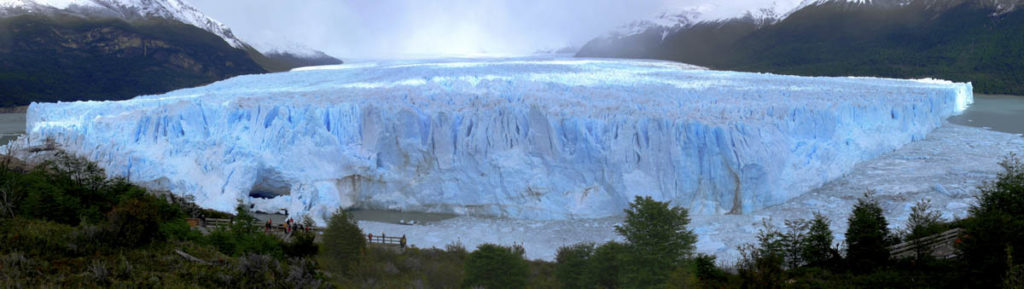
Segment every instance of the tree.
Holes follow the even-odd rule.
[[[329,218],[328,225],[323,234],[323,243],[322,250],[326,258],[329,265],[346,274],[354,272],[354,266],[360,262],[360,259],[366,247],[366,237],[356,223],[349,216],[345,211],[339,209]]]
[[[873,199],[871,192],[867,192],[855,205],[849,220],[849,226],[845,235],[847,244],[847,260],[849,268],[855,273],[868,273],[879,267],[887,265],[890,255],[888,248],[891,240],[887,221],[877,200]]]
[[[920,200],[912,208],[904,232],[904,240],[912,241],[915,252],[915,259],[920,260],[930,257],[931,253],[930,248],[920,240],[926,237],[940,233],[945,229],[941,221],[941,214],[933,210],[931,206],[930,200]]]
[[[621,277],[626,266],[625,263],[630,250],[627,246],[621,243],[615,242],[608,242],[596,248],[587,265],[587,279],[595,284],[594,288],[607,289],[621,288]]]
[[[941,214],[932,208],[930,200],[924,199],[917,202],[911,209],[905,229],[906,239],[908,240],[921,238],[943,232],[943,228],[941,220]]]
[[[758,241],[757,247],[751,244],[746,244],[739,247],[741,258],[737,265],[737,270],[743,282],[743,288],[782,288],[786,250],[784,234],[771,225],[766,221],[762,222],[763,227],[759,232],[757,237]]]
[[[526,288],[529,268],[522,255],[523,250],[518,250],[493,244],[482,244],[475,251],[469,254],[465,264],[465,278],[463,288],[469,288],[480,287],[489,289]]]
[[[994,288],[999,286],[1001,280],[1005,278],[1009,268],[1021,264],[1018,257],[1011,265],[999,256],[1005,256],[1008,248],[1024,248],[1024,162],[1012,153],[1000,163],[1005,171],[998,174],[996,180],[981,187],[977,204],[969,209],[970,216],[965,222],[964,233],[959,248],[964,267],[963,271],[967,273],[975,288]]]
[[[615,227],[616,231],[626,239],[630,252],[629,256],[632,270],[628,271],[625,276],[626,286],[632,288],[651,288],[663,286],[671,273],[693,254],[696,235],[686,227],[690,221],[687,210],[677,206],[669,207],[669,202],[658,202],[647,196],[643,197],[637,196],[626,211],[626,218],[623,225]]]
[[[594,252],[594,243],[581,243],[573,245],[559,248],[556,257],[556,277],[562,288],[592,288],[594,284],[587,277],[587,264]]]
[[[810,222],[808,230],[799,247],[801,255],[805,265],[817,267],[823,267],[828,268],[833,267],[839,258],[838,250],[832,246],[834,238],[830,229],[830,220],[825,216],[819,213],[815,213],[813,218]]]

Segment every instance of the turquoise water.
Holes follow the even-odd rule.
[[[975,94],[975,102],[961,115],[948,118],[951,123],[976,127],[983,127],[998,131],[1011,133],[1024,134],[1024,96],[998,95],[993,95]]]

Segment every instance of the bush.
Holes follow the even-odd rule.
[[[596,248],[587,265],[587,279],[596,284],[595,288],[621,288],[621,277],[626,266],[625,262],[629,253],[628,247],[622,243],[614,242],[608,242]]]
[[[153,240],[159,238],[160,229],[161,223],[156,206],[152,203],[150,199],[130,199],[122,202],[113,209],[108,215],[108,222],[110,230],[111,243],[123,246],[134,247],[147,244]]]
[[[587,264],[594,252],[594,243],[583,243],[559,248],[557,252],[555,274],[562,288],[592,288],[594,284],[587,277]]]
[[[994,288],[1000,285],[1010,267],[1022,264],[1021,253],[1013,254],[1012,264],[1005,259],[1009,252],[1021,252],[1024,247],[1024,162],[1015,155],[1010,155],[1000,163],[1005,171],[997,175],[996,180],[983,186],[979,192],[977,204],[970,208],[970,217],[964,221],[965,234],[960,245],[960,255],[963,262],[965,274],[975,288]]]
[[[282,244],[282,248],[285,255],[292,257],[304,257],[316,255],[319,250],[319,245],[314,242],[316,237],[313,233],[297,232],[292,235],[291,240]]]
[[[354,271],[354,267],[360,262],[360,257],[366,248],[366,237],[358,226],[355,221],[350,219],[347,213],[339,209],[329,218],[328,225],[323,234],[323,254],[330,266],[344,274],[349,274]]]
[[[463,288],[473,288],[477,286],[490,289],[505,289],[526,288],[529,269],[527,262],[523,259],[522,251],[493,244],[482,244],[475,251],[469,254],[465,264],[465,278]]]
[[[766,222],[763,222],[764,228],[758,232],[758,245],[746,244],[740,247],[741,258],[737,265],[737,270],[743,283],[743,288],[782,288],[784,275],[785,251],[786,247],[784,244],[783,234]]]
[[[227,229],[217,229],[210,233],[205,239],[207,243],[215,247],[221,252],[227,255],[236,256],[244,256],[252,254],[272,256],[279,259],[283,259],[285,255],[283,242],[277,236],[258,232],[251,224],[256,219],[249,214],[245,206],[239,205],[236,209],[236,215],[231,226]]]
[[[696,235],[686,227],[690,223],[687,210],[677,206],[669,207],[669,203],[655,201],[649,196],[643,197],[637,196],[625,211],[626,217],[623,225],[615,227],[616,231],[626,239],[630,252],[629,256],[632,270],[625,275],[628,287],[635,288],[648,288],[660,286],[666,282],[670,273],[682,265],[684,261],[692,255],[696,241]]]
[[[695,276],[704,286],[702,287],[717,288],[725,287],[725,283],[728,281],[726,273],[717,267],[715,263],[716,257],[712,255],[699,254],[694,260]]]

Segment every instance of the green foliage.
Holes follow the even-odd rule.
[[[291,240],[282,244],[282,249],[287,256],[294,257],[304,257],[316,255],[319,250],[319,245],[315,243],[315,234],[311,232],[310,233],[299,231],[292,234]]]
[[[1017,249],[1024,248],[1024,163],[1017,155],[1010,155],[1000,163],[1005,171],[999,174],[996,180],[982,187],[977,198],[978,203],[970,208],[970,217],[964,221],[965,236],[961,238],[960,251],[965,273],[972,277],[972,287],[983,288],[992,288],[998,286],[1010,267],[1021,265],[1020,258],[1015,258],[1013,264],[1007,264],[1004,258],[998,258],[994,256],[1006,256],[1007,248]]]
[[[799,253],[804,265],[829,269],[838,269],[841,258],[836,248],[832,246],[833,240],[833,236],[830,227],[830,219],[819,213],[815,213],[813,218],[810,222],[807,232],[799,243]]]
[[[926,258],[931,258],[931,252],[928,244],[921,242],[922,238],[941,233],[948,228],[941,220],[941,214],[933,209],[929,200],[920,200],[911,209],[902,239],[913,243],[916,259],[920,261]]]
[[[158,214],[157,206],[153,204],[152,200],[148,198],[130,199],[123,201],[115,207],[108,215],[108,222],[110,229],[111,242],[122,246],[133,247],[147,244],[155,238],[159,237],[161,220]]]
[[[741,258],[737,265],[737,270],[745,288],[781,288],[785,270],[784,266],[786,254],[785,251],[787,247],[783,238],[783,234],[765,221],[762,228],[758,234],[758,245],[746,244],[739,247]]]
[[[328,221],[328,225],[323,234],[323,255],[328,260],[328,265],[334,267],[335,270],[348,274],[355,271],[355,266],[359,265],[361,255],[366,249],[366,238],[362,231],[353,220],[349,218],[348,213],[340,209],[332,215]]]
[[[727,286],[728,278],[727,273],[716,266],[716,257],[712,255],[698,254],[694,259],[694,276],[698,282],[700,288],[722,288]]]
[[[194,26],[171,21],[124,21],[111,18],[95,19],[91,18],[31,15],[0,18],[0,47],[4,47],[4,53],[0,54],[0,62],[5,64],[0,76],[0,106],[26,105],[33,101],[42,102],[126,99],[140,95],[161,93],[186,87],[193,87],[238,75],[266,72],[246,52],[232,47],[215,35]]]
[[[526,288],[528,279],[529,267],[522,255],[522,250],[491,244],[484,244],[468,255],[465,265],[465,278],[462,287],[467,288],[481,287],[491,289],[497,289],[506,288],[510,289],[519,288]]]
[[[587,268],[587,264],[594,252],[595,247],[593,243],[581,243],[570,246],[562,247],[558,249],[556,257],[556,267],[555,274],[562,288],[592,288],[594,284],[593,280],[588,279]]]
[[[75,225],[81,222],[98,223],[107,219],[107,213],[123,200],[143,197],[147,193],[142,189],[128,183],[122,179],[107,179],[104,171],[92,163],[78,157],[58,152],[52,159],[37,167],[33,171],[24,174],[8,173],[8,182],[15,184],[18,189],[20,201],[12,206],[19,216],[49,220],[71,225]],[[161,217],[168,217],[165,212],[179,210],[177,207],[161,205]]]
[[[624,244],[616,242],[608,242],[596,248],[587,265],[587,280],[592,280],[596,285],[593,287],[605,289],[622,288],[622,276],[629,265],[625,264],[630,252],[629,248]]]
[[[250,214],[245,206],[240,205],[236,207],[236,215],[233,219],[230,228],[217,228],[204,238],[205,243],[215,247],[221,252],[227,255],[238,257],[254,254],[272,256],[279,259],[283,259],[285,255],[284,247],[286,247],[283,241],[275,235],[270,234],[266,234],[258,230],[252,225],[255,218]]]
[[[902,239],[909,240],[916,239],[929,236],[943,232],[946,229],[941,220],[941,214],[932,208],[930,200],[921,200],[914,205],[911,209],[906,226],[905,232],[906,236]]]
[[[623,225],[615,227],[616,231],[626,239],[631,252],[628,256],[632,270],[626,271],[625,278],[627,286],[633,288],[652,288],[664,286],[670,273],[685,263],[683,262],[693,254],[696,235],[686,227],[690,222],[687,209],[676,206],[670,208],[668,202],[658,202],[647,196],[643,197],[637,196],[634,201],[630,203],[630,208],[625,210],[626,217]]]
[[[849,226],[845,235],[848,247],[846,258],[849,268],[853,271],[859,273],[867,273],[888,265],[889,255],[888,246],[892,244],[888,224],[877,201],[872,196],[868,191],[854,206],[849,221]]]

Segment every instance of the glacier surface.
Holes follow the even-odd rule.
[[[319,222],[338,207],[388,209],[548,220],[618,216],[634,196],[646,195],[687,207],[696,215],[750,212],[794,198],[850,171],[858,163],[923,138],[951,115],[959,113],[973,100],[971,84],[931,80],[900,80],[865,78],[823,78],[715,71],[669,62],[626,60],[570,59],[493,59],[372,63],[271,74],[242,76],[200,87],[115,102],[38,103],[29,107],[24,145],[33,146],[51,139],[68,151],[97,162],[108,173],[154,189],[194,196],[199,205],[229,211],[239,202],[251,202],[267,212],[285,208],[294,216],[309,215]]]

